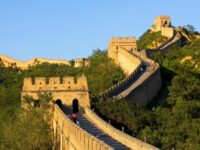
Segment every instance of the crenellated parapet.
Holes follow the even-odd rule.
[[[88,90],[87,80],[85,76],[81,76],[75,77],[66,76],[64,77],[48,77],[50,78],[44,77],[37,77],[33,78],[29,77],[24,78],[23,85],[23,89],[21,93],[22,97],[22,100],[25,95],[27,95],[31,96],[35,99],[38,99],[38,94],[41,93],[49,93],[49,91],[52,95],[54,100],[60,99],[65,105],[71,105],[73,100],[75,99],[79,100],[80,104],[83,106],[90,106],[90,104]]]
[[[77,78],[68,76],[64,76],[66,77],[48,77],[50,78],[44,77],[37,77],[33,78],[29,77],[24,78],[23,91],[43,91],[63,91],[67,90],[70,91],[79,90],[88,91],[87,80],[85,76],[78,76]]]

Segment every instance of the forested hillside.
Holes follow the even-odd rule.
[[[158,52],[152,57],[161,64],[162,88],[158,95],[151,104],[143,108],[135,108],[126,101],[114,101],[108,100],[104,101],[100,99],[96,104],[96,111],[107,120],[110,119],[112,124],[121,129],[122,126],[125,127],[125,132],[150,143],[162,149],[173,149],[196,150],[200,149],[200,79],[200,40],[196,40],[191,43],[181,48],[175,48],[165,55]]]
[[[166,41],[167,41],[167,37],[165,37],[161,35],[161,31],[157,32],[151,32],[150,28],[149,30],[148,30],[141,36],[137,42],[138,48],[139,49],[152,49],[156,48]]]
[[[0,133],[0,150],[6,150],[11,149],[22,150],[51,149],[52,145],[52,136],[51,129],[49,124],[46,120],[51,120],[51,114],[47,113],[50,106],[48,102],[52,100],[52,97],[47,95],[41,95],[40,100],[42,103],[39,108],[35,108],[31,107],[25,110],[20,107],[21,98],[20,94],[22,87],[22,81],[24,77],[29,76],[33,77],[40,76],[44,76],[48,77],[53,76],[76,76],[84,74],[87,76],[88,82],[89,87],[91,96],[101,92],[114,84],[125,77],[121,69],[115,65],[113,61],[107,57],[107,53],[108,52],[104,51],[97,50],[93,52],[92,56],[88,58],[91,64],[87,67],[75,68],[65,65],[61,65],[51,64],[46,63],[32,67],[25,71],[21,71],[17,69],[9,68],[5,68],[1,63],[0,68]],[[48,117],[44,121],[44,116]]]

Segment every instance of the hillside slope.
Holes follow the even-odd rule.
[[[151,32],[150,28],[149,30],[148,30],[141,36],[140,37],[138,41],[137,40],[138,48],[139,49],[154,49],[160,46],[160,45],[166,41],[167,41],[168,38],[161,35],[161,31],[159,32]]]

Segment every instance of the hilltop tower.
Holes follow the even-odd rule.
[[[152,26],[151,29],[152,32],[157,32],[161,31],[163,37],[164,36],[169,38],[172,37],[174,32],[172,27],[171,24],[171,20],[170,16],[158,16],[154,21]]]
[[[152,28],[152,30],[156,32],[159,31],[164,27],[171,27],[171,20],[170,16],[160,16],[156,17],[156,18],[153,23]]]

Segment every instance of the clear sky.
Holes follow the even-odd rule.
[[[159,15],[170,15],[172,20],[172,24],[176,26],[191,24],[200,32],[200,0],[120,0],[0,0],[0,54],[7,55],[18,59],[25,60],[35,57],[70,59],[80,57],[86,57],[90,55],[95,48],[107,49],[109,40],[114,36],[136,36],[137,38],[150,27],[155,17]]]

